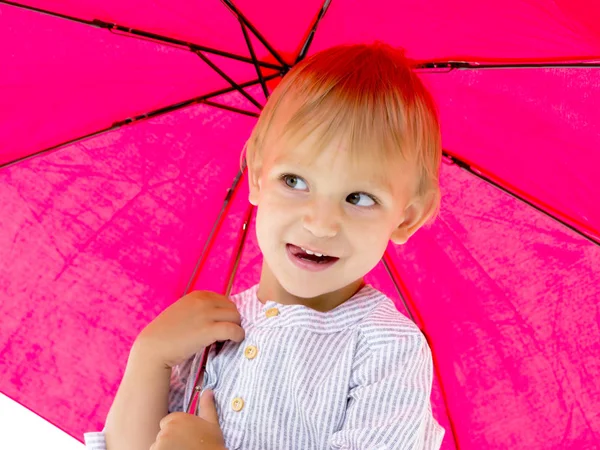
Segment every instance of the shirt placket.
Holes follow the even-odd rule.
[[[227,410],[226,417],[231,433],[226,440],[226,445],[232,449],[241,449],[245,432],[247,428],[248,416],[257,407],[253,403],[258,400],[252,394],[256,392],[255,385],[260,368],[260,360],[263,349],[257,338],[260,334],[253,331],[264,326],[274,325],[280,317],[280,309],[272,305],[268,305],[263,308],[252,329],[247,335],[244,344],[243,349],[238,357],[241,358],[239,374],[237,381],[228,401],[224,406]]]

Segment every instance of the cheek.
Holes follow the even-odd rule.
[[[294,211],[298,212],[298,203],[294,197],[289,195],[283,195],[275,189],[265,192],[265,193],[261,200],[261,207],[265,216],[267,215],[274,220],[280,220],[290,216]]]
[[[283,203],[272,198],[266,196],[262,198],[257,210],[256,221],[256,229],[257,237],[259,241],[259,245],[263,245],[274,238],[277,238],[294,220],[292,215],[292,211],[289,204]]]
[[[358,221],[352,224],[348,234],[355,248],[366,255],[374,255],[383,254],[387,246],[391,235],[390,228],[383,220],[378,220],[371,218],[370,220]]]
[[[268,222],[269,215],[264,213],[268,211],[266,211],[259,205],[257,212],[255,222],[255,227],[257,243],[260,250],[263,254],[273,245],[268,238],[273,236],[273,230],[272,223]]]

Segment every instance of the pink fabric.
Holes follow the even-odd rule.
[[[121,378],[131,342],[146,323],[183,294],[239,164],[239,153],[256,119],[204,105],[192,105],[66,146],[0,169],[0,355],[0,390],[82,441],[83,431],[100,430]],[[429,340],[436,366],[433,396],[435,417],[447,430],[442,449],[592,449],[600,445],[600,374],[599,351],[600,247],[454,165],[442,166],[443,207],[440,218],[401,247],[390,247],[388,257],[417,322]],[[0,165],[110,127],[115,123],[230,86],[191,51],[127,36],[4,4],[0,6]],[[600,68],[422,71],[439,105],[445,149],[592,237],[600,237],[600,209],[596,198],[600,189]],[[409,56],[420,60],[521,61],[600,60],[600,8],[595,2],[542,0],[491,2],[429,0],[425,2],[345,2],[333,0],[315,35],[310,53],[338,43],[382,40],[405,47]],[[239,23],[220,1],[143,2],[63,0],[22,3],[89,20],[97,19],[249,56]],[[241,1],[235,3],[289,63],[293,61],[322,2]],[[193,289],[224,290],[248,203],[244,177]],[[232,291],[236,292],[256,282],[261,260],[251,225]],[[257,79],[253,65],[207,54],[240,84]],[[400,310],[408,314],[382,264],[367,279],[395,299]],[[256,113],[258,109],[239,94],[228,94],[218,100]],[[254,37],[255,50],[262,61],[277,62]],[[256,86],[248,91],[262,103],[262,90]]]

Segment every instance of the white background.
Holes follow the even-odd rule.
[[[0,393],[0,449],[5,450],[85,450],[85,445],[22,406]]]

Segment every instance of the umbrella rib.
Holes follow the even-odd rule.
[[[241,19],[239,20],[246,43],[255,67],[256,72],[261,84],[265,98],[268,99],[269,93],[260,68],[258,62],[254,49],[248,34],[246,27]]]
[[[543,68],[593,68],[600,67],[600,58],[586,59],[584,60],[579,60],[560,62],[534,62],[512,63],[485,63],[462,61],[429,61],[416,64],[414,68],[418,70],[441,70],[445,69],[449,71],[456,69],[467,70],[502,69],[520,69]]]
[[[396,291],[399,297],[403,304],[405,309],[409,315],[411,320],[416,324],[419,325],[413,314],[412,309],[408,306],[406,298],[403,291],[400,287],[394,275],[398,276],[395,270],[393,273],[390,267],[391,263],[391,259],[387,251],[382,260],[383,264],[386,271],[393,283]]]
[[[419,323],[416,322],[412,313],[407,304],[406,298],[410,298],[407,288],[403,284],[401,289],[398,283],[401,279],[390,255],[387,250],[382,259],[384,266],[394,285],[397,292],[412,320],[419,328],[429,344],[432,356],[433,366],[440,389],[445,410],[456,448],[458,450],[459,448],[458,436],[450,410],[445,387],[443,382],[443,378],[440,373],[436,355],[435,348],[424,329],[423,323],[424,323],[412,301],[410,302],[419,318]]]
[[[24,5],[14,2],[4,0],[0,0],[1,3],[20,8],[75,22],[81,24],[106,29],[111,32],[118,31],[143,40],[157,41],[162,44],[186,48],[193,52],[201,51],[221,56],[246,63],[254,64],[255,62],[250,58],[210,47],[188,42],[149,32],[99,20],[100,19],[87,20],[31,6]],[[266,62],[258,61],[259,66],[276,70],[281,70],[285,68],[276,64]]]
[[[201,103],[218,108],[233,112],[258,118],[260,113],[245,110],[214,102],[207,100],[205,100],[201,102]]]
[[[74,143],[111,131],[115,130],[121,126],[148,119],[186,107],[196,103],[204,103],[207,99],[235,91],[233,87],[221,89],[220,90],[171,105],[146,113],[130,118],[115,122],[112,126],[57,144],[53,146],[14,160],[9,161],[0,165],[0,170],[10,166],[55,150],[58,150]],[[259,80],[253,80],[239,85],[242,87],[248,87],[258,84]],[[267,81],[279,77],[279,74],[275,74],[265,77]]]
[[[239,85],[201,52],[197,50],[196,54],[208,65],[218,74],[230,84],[233,88],[239,92],[254,105],[260,110],[263,108],[261,104],[249,94]]]
[[[289,69],[289,65],[284,61],[278,53],[258,31],[252,24],[241,12],[233,3],[231,0],[221,0],[230,11],[241,21],[242,21],[255,36],[281,65],[284,70]]]
[[[183,295],[189,293],[191,288],[195,283],[206,260],[210,249],[214,243],[218,231],[221,227],[226,214],[231,204],[231,201],[240,185],[240,181],[245,171],[245,165],[237,173],[231,185],[228,189],[219,213],[206,240],[202,251],[185,289]]]
[[[322,6],[313,23],[306,39],[296,59],[295,64],[301,61],[306,55],[313,40],[316,29],[321,20],[324,16],[332,0],[324,0]]]
[[[254,205],[250,204],[249,203],[246,213],[244,221],[242,227],[242,232],[238,244],[233,264],[229,272],[228,284],[225,291],[225,295],[228,296],[230,295],[237,270],[240,262],[243,249],[246,240],[247,234],[254,209]]]
[[[450,164],[454,164],[471,174],[533,208],[539,212],[559,223],[594,244],[600,246],[600,241],[595,236],[595,231],[579,221],[568,216],[566,217],[580,227],[580,229],[568,223],[558,216],[563,215],[558,210],[551,211],[535,204],[535,203],[544,204],[541,201],[530,196],[531,200],[524,198],[526,194],[517,192],[518,190],[507,183],[503,181],[503,184],[496,181],[485,175],[482,170],[478,168],[474,165],[444,150],[443,154]]]

